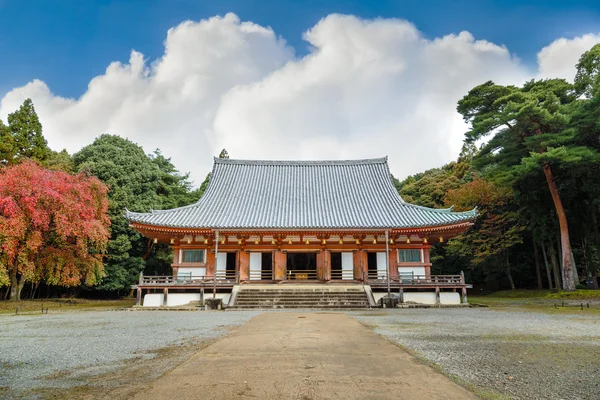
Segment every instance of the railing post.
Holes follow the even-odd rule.
[[[465,278],[464,273],[465,272],[461,271],[460,278],[461,283],[464,284],[465,284]]]
[[[141,285],[143,284],[143,271],[140,271],[139,276],[139,280],[138,284]]]

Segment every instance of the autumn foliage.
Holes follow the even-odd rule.
[[[96,178],[80,174],[74,176],[63,172],[44,169],[34,162],[26,161],[17,165],[0,169],[0,286],[11,285],[11,300],[19,299],[21,290],[26,282],[44,281],[51,285],[75,286],[80,284],[95,285],[104,274],[102,260],[108,242],[110,221],[108,217],[107,187]]]

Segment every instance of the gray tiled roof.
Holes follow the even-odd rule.
[[[266,161],[223,159],[215,158],[211,179],[204,196],[195,204],[174,209],[144,213],[126,212],[125,216],[129,221],[161,226],[189,228],[239,229],[259,228],[264,229],[306,229],[331,228],[335,229],[402,228],[448,225],[467,221],[476,217],[476,210],[465,212],[453,212],[449,209],[434,209],[417,206],[404,202],[392,182],[386,158],[343,161]]]

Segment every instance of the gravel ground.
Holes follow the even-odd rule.
[[[68,387],[83,376],[92,376],[106,373],[121,367],[129,360],[140,358],[150,359],[156,355],[153,351],[170,346],[182,346],[203,340],[214,339],[226,333],[229,327],[243,324],[259,312],[212,312],[208,311],[190,312],[151,312],[105,311],[68,313],[31,316],[0,316],[0,397],[21,397],[33,390],[56,387]]]
[[[348,313],[372,328],[378,333],[437,365],[447,374],[470,386],[484,398],[537,399],[600,399],[600,318],[595,316],[555,315],[534,312],[498,311],[487,309],[407,309]]]

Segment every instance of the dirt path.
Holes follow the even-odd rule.
[[[147,390],[137,395],[135,399],[223,399],[244,398],[267,399],[410,399],[477,399],[474,395],[428,367],[419,363],[405,352],[383,339],[343,313],[263,313],[236,330],[229,336],[206,348],[172,371],[154,382]]]

